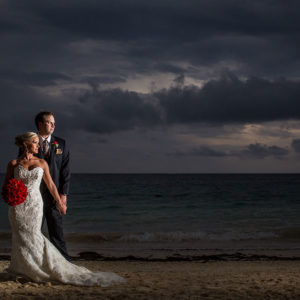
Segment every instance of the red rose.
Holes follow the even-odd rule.
[[[27,189],[27,188],[21,180],[16,180],[15,178],[11,178],[7,184],[3,186],[2,192],[2,196],[4,200],[7,204],[11,206],[15,206],[20,204],[24,202],[28,194]]]
[[[57,141],[53,141],[55,142],[52,142],[52,147],[55,149],[57,149],[59,145]]]

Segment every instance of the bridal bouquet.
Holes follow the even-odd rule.
[[[4,200],[8,205],[13,206],[19,205],[24,202],[28,194],[27,189],[27,188],[21,180],[16,180],[15,178],[11,178],[7,184],[3,186],[2,192],[2,196]]]

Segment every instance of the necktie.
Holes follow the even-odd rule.
[[[49,144],[47,140],[44,140],[42,144],[42,149],[45,157],[48,157],[49,153]]]

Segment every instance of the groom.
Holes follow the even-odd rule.
[[[36,115],[35,122],[37,128],[40,141],[40,145],[39,152],[37,156],[46,160],[49,166],[50,173],[59,193],[63,203],[67,204],[67,196],[69,189],[70,176],[69,163],[69,150],[64,139],[52,135],[55,128],[55,121],[53,112],[43,111]],[[63,233],[62,215],[56,206],[56,203],[46,186],[44,182],[41,183],[41,192],[44,203],[44,217],[46,218],[49,235],[50,240],[66,259],[70,261],[67,251]]]

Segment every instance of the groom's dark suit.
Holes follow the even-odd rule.
[[[49,154],[46,158],[40,146],[39,150],[38,157],[45,159],[48,163],[51,176],[60,194],[68,194],[69,188],[70,177],[69,160],[69,150],[66,144],[65,140],[58,137],[52,135],[51,140],[49,146]],[[42,182],[41,187],[41,193],[43,198],[44,204],[44,217],[46,218],[49,235],[51,241],[62,254],[65,258],[69,259],[63,234],[63,230],[62,217],[56,207],[56,203],[54,199],[47,188],[44,182]],[[54,142],[58,145],[56,147]]]

